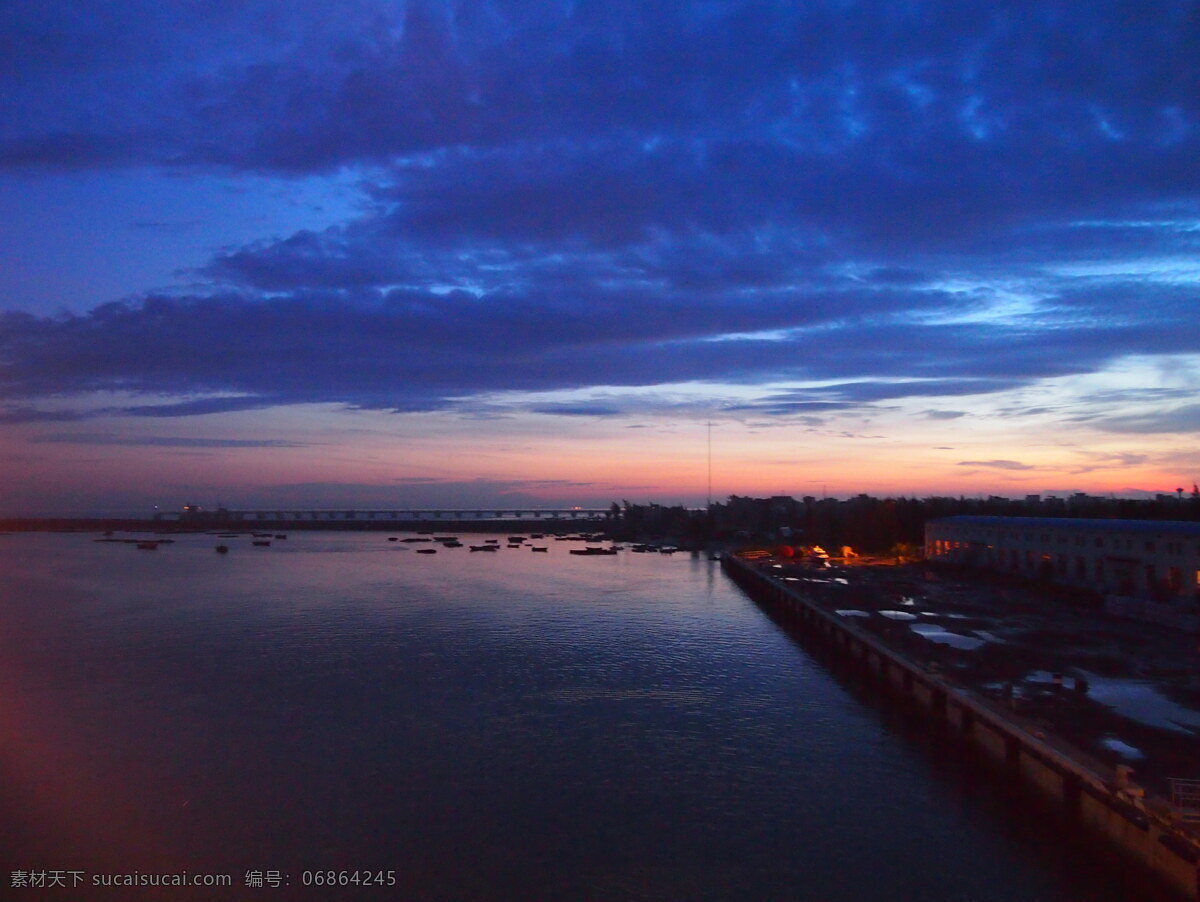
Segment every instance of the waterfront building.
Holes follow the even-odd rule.
[[[1104,597],[1111,611],[1188,626],[1200,608],[1200,522],[992,516],[956,516],[928,521],[925,528],[925,552],[928,559],[985,568],[1091,590]]]

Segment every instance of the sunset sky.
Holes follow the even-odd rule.
[[[713,495],[1136,493],[1189,489],[1200,473],[1200,9],[1194,2],[650,2],[339,2],[10,0],[0,23],[0,513],[150,509],[151,505],[478,506],[501,503],[606,504],[614,500],[704,503],[711,424]]]

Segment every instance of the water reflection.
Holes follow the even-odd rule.
[[[396,870],[398,883],[386,897],[457,899],[1046,899],[1107,898],[1076,871],[1051,867],[1009,825],[936,767],[896,726],[748,602],[708,560],[680,555],[568,556],[562,542],[537,555],[511,549],[472,557],[467,547],[417,557],[377,534],[292,534],[286,543],[213,554],[211,537],[187,537],[150,555],[76,536],[9,536],[0,545],[0,571],[9,576],[0,613],[0,696],[3,700],[4,854],[13,868],[103,867],[112,870],[174,866],[230,872],[273,869],[294,877],[316,868]],[[330,898],[294,887],[274,897]]]

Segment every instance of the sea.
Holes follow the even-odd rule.
[[[569,555],[580,544],[546,539],[489,553],[468,550],[486,537],[461,535],[464,548],[390,540],[385,533],[293,532],[260,548],[247,536],[181,535],[151,551],[81,533],[0,535],[0,895],[11,899],[424,900],[794,900],[873,902],[1108,902],[1144,898],[1137,887],[1053,818],[910,713],[896,708],[755,604],[704,554]]]

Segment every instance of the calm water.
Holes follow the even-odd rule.
[[[229,556],[215,555],[213,537],[188,536],[153,553],[72,535],[0,535],[0,863],[6,891],[12,870],[115,872],[230,873],[228,889],[12,890],[12,898],[751,900],[1128,900],[1058,842],[1052,827],[1026,816],[926,735],[810,655],[705,560],[683,555],[568,556],[569,543],[549,542],[550,554],[504,549],[490,556],[458,548],[424,556],[379,534],[294,533],[267,549],[233,539]],[[394,870],[396,887],[300,891],[304,870]],[[291,887],[245,889],[246,871],[277,872]]]

